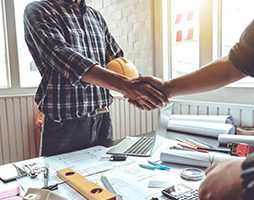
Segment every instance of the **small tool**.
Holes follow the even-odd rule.
[[[150,161],[147,162],[151,165],[139,164],[140,167],[147,169],[153,170],[157,169],[162,170],[170,170],[170,167],[169,167],[165,165],[160,164],[156,162]]]
[[[41,188],[44,189],[48,190],[53,191],[58,189],[58,185],[60,185],[66,183],[66,181],[64,181],[62,182],[51,185],[50,185],[46,187]]]
[[[23,167],[23,168],[29,176],[32,180],[33,179],[37,177],[37,175],[34,170],[32,170],[26,163]]]
[[[110,156],[110,161],[125,161],[127,157],[127,155],[125,154],[114,154]]]
[[[252,145],[244,143],[232,143],[227,145],[230,149],[230,154],[233,156],[237,156],[242,157],[246,156],[251,153],[254,152],[254,145]]]
[[[106,176],[101,176],[101,180],[105,188],[109,191],[116,195],[116,200],[122,200],[123,199],[121,195],[117,194],[117,193],[109,181]]]
[[[44,182],[44,188],[47,188],[48,187],[48,183],[49,169],[47,168],[45,168],[43,172]]]
[[[125,161],[127,159],[127,155],[125,154],[113,154],[113,155],[100,157],[103,159],[108,159],[110,161]]]

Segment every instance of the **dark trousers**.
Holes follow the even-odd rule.
[[[89,117],[84,117],[76,119],[61,121],[63,122],[57,122],[50,119],[46,116],[44,116],[42,129],[41,146],[40,152],[41,156],[49,156],[79,150],[89,147],[97,145],[104,145],[112,140],[112,125],[109,113],[103,113],[95,116]]]

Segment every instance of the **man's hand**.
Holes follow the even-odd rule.
[[[132,79],[127,86],[127,92],[124,93],[124,97],[128,98],[129,99],[129,103],[133,104],[141,109],[150,110],[163,106],[163,103],[168,101],[167,97],[157,88],[156,88],[152,85],[144,81],[137,81],[136,79]]]
[[[166,94],[165,93],[165,82],[160,79],[156,77],[152,76],[142,76],[134,79],[132,79],[132,83],[138,85],[151,85],[149,86],[157,90],[157,92],[158,92],[164,96],[163,101],[163,102],[167,103],[168,102],[168,98]],[[148,108],[146,105],[142,104],[142,102],[132,98],[129,98],[128,102],[141,109],[142,109],[150,110],[155,108],[157,107]]]
[[[135,103],[139,108],[143,109],[150,110],[154,109],[163,105],[163,103],[168,101],[167,97],[161,92],[157,89],[151,85],[144,81],[135,81],[135,79],[131,79],[122,75],[103,68],[98,65],[94,65],[90,70],[86,72],[82,79],[84,82],[94,84],[100,87],[103,87],[109,89],[114,90],[123,94],[127,98],[131,101]]]
[[[141,76],[139,77],[131,80],[134,82],[139,83],[144,82],[148,83],[155,88],[161,92],[164,93],[165,88],[165,84],[164,81],[159,78],[152,76]]]
[[[199,198],[202,200],[238,200],[242,199],[241,197],[242,193],[241,174],[242,170],[241,166],[243,161],[241,160],[231,160],[229,161],[223,161],[213,164],[208,168],[207,167],[206,173],[207,177],[206,178],[202,183],[199,189]]]

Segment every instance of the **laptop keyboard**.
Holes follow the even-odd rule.
[[[141,137],[140,139],[124,152],[124,154],[139,155],[145,155],[151,148],[153,144],[154,138],[155,137]]]

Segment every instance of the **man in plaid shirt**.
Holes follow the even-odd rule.
[[[73,151],[100,144],[102,145],[112,138],[112,127],[108,109],[113,100],[108,89],[114,90],[123,94],[127,98],[143,109],[150,110],[162,105],[168,99],[160,92],[147,83],[138,83],[128,78],[105,69],[106,64],[113,59],[119,57],[123,57],[123,52],[109,32],[105,21],[99,12],[90,7],[85,4],[84,0],[42,0],[30,3],[26,8],[24,14],[25,38],[26,42],[34,60],[42,77],[40,84],[36,93],[35,100],[38,105],[40,111],[44,114],[41,144],[41,155],[46,156]]]

